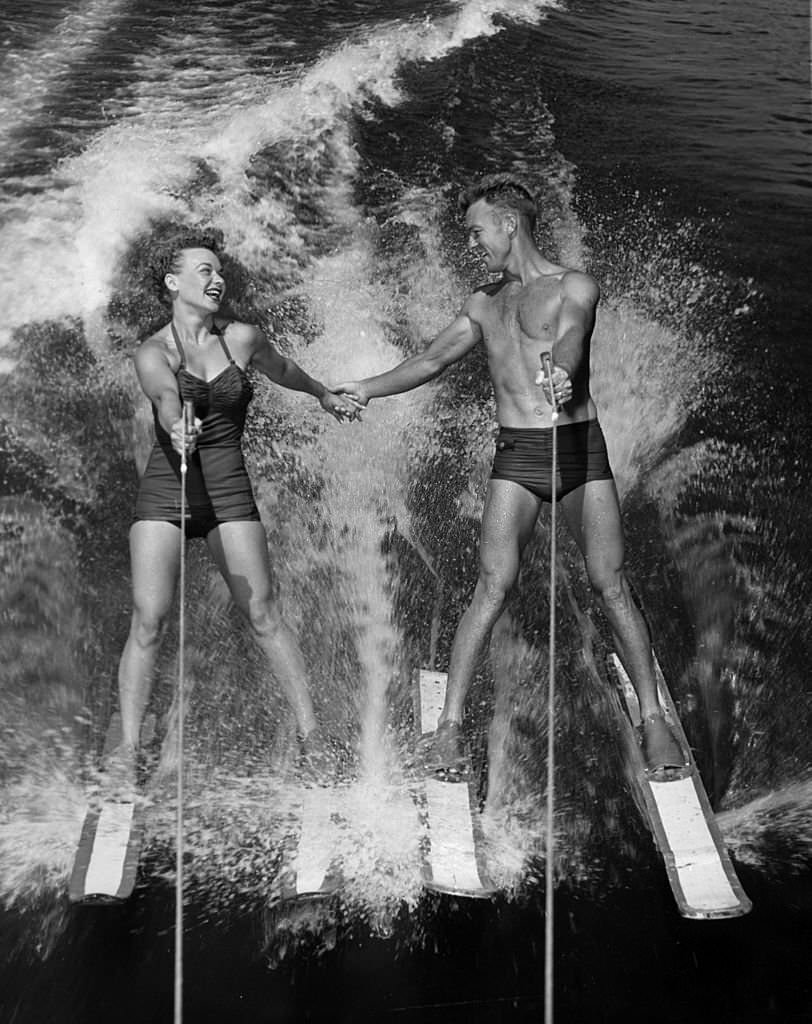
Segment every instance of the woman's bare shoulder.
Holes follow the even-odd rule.
[[[263,331],[255,325],[239,321],[218,320],[216,322],[234,356],[241,362],[246,365],[250,362],[252,357],[262,348],[266,341]]]
[[[140,342],[136,349],[133,357],[137,366],[144,365],[154,365],[158,362],[164,362],[171,366],[173,362],[173,356],[175,362],[179,361],[176,349],[169,336],[168,328],[164,326]]]

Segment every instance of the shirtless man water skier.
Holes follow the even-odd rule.
[[[483,253],[489,274],[501,274],[497,281],[480,286],[467,300],[455,320],[437,335],[427,348],[383,374],[335,387],[363,407],[370,399],[405,392],[433,379],[482,341],[486,349],[500,426],[492,475],[488,484],[482,520],[479,579],[470,605],[460,620],[452,647],[445,702],[426,764],[429,769],[455,771],[463,762],[462,723],[464,704],[479,657],[517,579],[521,555],[532,534],[543,502],[551,500],[552,406],[541,397],[552,388],[560,412],[557,429],[559,473],[556,495],[566,523],[584,557],[589,581],[612,628],[616,649],[637,693],[643,722],[642,743],[647,766],[653,769],[683,764],[680,748],[666,722],[658,700],[649,633],[623,571],[624,543],[618,498],[589,385],[590,344],[600,289],[590,275],[552,263],[542,255],[532,239],[537,212],[533,196],[521,182],[507,174],[487,176],[459,196],[470,246]],[[552,355],[552,383],[539,370],[541,353]]]

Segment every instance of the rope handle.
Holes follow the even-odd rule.
[[[194,432],[195,424],[195,414],[194,403],[186,399],[183,403],[182,415],[184,434],[184,443],[186,440],[186,435]],[[186,473],[188,464],[186,447],[185,442],[181,455],[181,472]],[[185,498],[185,494],[182,494],[182,498]]]
[[[546,804],[545,891],[544,1024],[553,1024],[554,1016],[554,898],[555,873],[554,868],[555,846],[554,824],[555,816],[554,798],[555,756],[554,732],[555,718],[556,605],[557,549],[556,541],[557,519],[557,479],[558,475],[557,424],[559,409],[555,396],[552,378],[553,366],[550,352],[543,352],[540,356],[543,371],[549,383],[549,396],[552,407],[550,555],[549,630],[549,662],[547,720],[547,792]]]
[[[559,414],[559,407],[555,395],[552,378],[553,368],[552,358],[550,352],[545,351],[540,354],[540,358],[543,371],[549,383],[549,397],[552,408],[552,417],[553,423],[557,421]]]
[[[178,655],[177,741],[176,809],[176,862],[174,1024],[182,1024],[183,984],[183,913],[184,891],[183,861],[184,851],[183,805],[184,795],[183,781],[184,765],[184,749],[185,619],[186,480],[188,463],[186,445],[186,435],[194,430],[195,418],[194,403],[188,400],[183,403],[184,444],[181,451],[180,512],[179,618],[178,627],[179,650]]]

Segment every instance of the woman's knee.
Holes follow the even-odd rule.
[[[139,647],[145,648],[159,644],[165,629],[167,614],[165,610],[136,605],[133,610],[130,633],[132,638]]]

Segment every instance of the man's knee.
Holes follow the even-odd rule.
[[[243,610],[246,618],[251,629],[258,637],[271,638],[283,628],[284,624],[277,605],[269,598],[251,599]]]
[[[589,579],[593,591],[605,607],[613,607],[626,604],[630,597],[630,591],[622,569],[603,567],[599,570],[593,569],[589,572]]]

